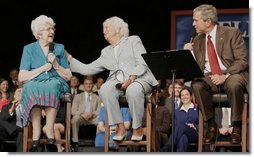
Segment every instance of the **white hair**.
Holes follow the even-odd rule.
[[[39,35],[40,31],[41,31],[46,27],[44,26],[48,25],[52,27],[56,26],[55,25],[55,24],[52,18],[49,17],[45,15],[40,15],[31,22],[31,28],[32,32],[36,39],[39,39]]]
[[[109,24],[110,24],[115,28],[120,30],[120,34],[124,37],[128,37],[129,36],[129,32],[128,25],[125,21],[120,18],[116,16],[112,16],[114,17],[111,17],[107,19],[103,22],[103,27],[104,27]]]

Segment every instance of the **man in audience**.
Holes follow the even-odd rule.
[[[72,138],[74,149],[74,151],[78,151],[78,144],[79,138],[78,140],[79,127],[83,125],[91,125],[89,124],[97,125],[98,120],[98,116],[99,110],[101,106],[101,101],[99,97],[94,93],[92,92],[93,84],[93,80],[90,78],[92,77],[88,77],[84,79],[84,92],[83,92],[79,94],[75,95],[72,105],[72,109],[71,113],[73,117],[72,118],[71,122],[72,126]]]

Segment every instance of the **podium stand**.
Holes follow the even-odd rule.
[[[166,79],[172,79],[173,90],[172,95],[172,134],[171,132],[172,139],[171,143],[172,147],[172,153],[174,150],[174,131],[175,107],[174,103],[175,99],[175,79],[183,79],[186,81],[190,81],[194,79],[192,78],[197,78],[204,77],[203,73],[196,62],[194,58],[189,50],[169,50],[167,51],[163,51],[153,52],[146,54],[142,54],[142,56],[147,64],[149,68],[152,72],[157,80]]]

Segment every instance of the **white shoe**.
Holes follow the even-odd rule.
[[[120,142],[124,140],[126,136],[126,134],[122,135],[115,135],[113,138],[114,141]]]
[[[132,141],[136,141],[137,142],[142,141],[143,137],[143,133],[141,136],[138,136],[132,135],[131,139]]]

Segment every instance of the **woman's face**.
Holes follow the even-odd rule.
[[[1,83],[0,84],[0,91],[5,93],[6,92],[8,91],[9,87],[8,81],[6,80]]]
[[[45,25],[44,29],[40,32],[40,39],[38,39],[44,43],[48,43],[53,42],[54,37],[55,33],[55,28],[49,25]]]
[[[103,28],[103,32],[105,40],[109,41],[116,36],[118,32],[117,31],[115,28],[116,27],[114,27],[110,24],[106,24]]]
[[[180,97],[183,104],[188,104],[192,101],[192,97],[189,92],[189,91],[185,89],[183,90],[182,91]]]

